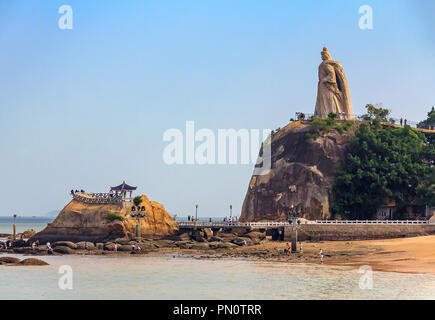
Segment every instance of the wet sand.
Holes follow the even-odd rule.
[[[384,240],[344,241],[335,241],[315,243],[303,242],[303,252],[288,254],[283,252],[286,247],[286,242],[268,242],[258,245],[250,247],[244,247],[228,250],[222,250],[204,251],[200,252],[191,250],[181,250],[183,255],[191,256],[198,259],[213,259],[242,257],[250,259],[298,263],[297,262],[320,264],[320,260],[319,253],[321,248],[324,254],[324,265],[351,266],[360,266],[367,265],[371,266],[373,270],[378,271],[435,275],[435,236],[427,236],[423,237],[407,238]]]
[[[435,275],[435,236],[381,240],[347,241],[336,241],[316,243],[303,243],[303,253],[297,253],[288,255],[282,252],[286,247],[286,243],[269,242],[253,247],[236,249],[241,255],[254,256],[258,256],[262,259],[297,262],[320,263],[319,252],[321,248],[324,254],[324,264],[347,266],[358,266],[367,265],[371,266],[373,270],[378,271],[409,273],[430,274]]]

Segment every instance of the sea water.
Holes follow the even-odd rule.
[[[206,260],[183,257],[177,254],[167,254],[158,256],[83,256],[77,255],[40,257],[51,265],[32,267],[0,266],[0,299],[120,299],[125,300],[148,299],[250,299],[254,300],[273,299],[435,299],[435,275],[406,274],[383,272],[373,272],[373,289],[361,287],[361,275],[357,268],[310,264],[299,264],[280,262],[262,262],[242,259]],[[65,275],[58,272],[63,265],[70,266],[72,271],[72,290],[62,290],[59,281]]]
[[[51,218],[47,217],[17,217],[16,222],[17,233],[21,233],[27,230],[32,229],[38,232],[42,230],[46,227],[48,223],[53,221],[54,217]],[[13,217],[0,217],[0,234],[13,234]]]

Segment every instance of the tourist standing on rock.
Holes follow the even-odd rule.
[[[301,241],[300,243],[300,251],[302,254],[303,250],[303,246]]]
[[[133,243],[131,246],[132,250],[133,253],[135,250],[135,246]]]
[[[291,250],[291,247],[289,242],[286,243],[287,249],[286,250],[287,254],[290,254]]]
[[[53,254],[53,250],[50,243],[51,242],[47,242],[46,244],[47,254]]]
[[[404,125],[403,124],[403,118],[400,118],[400,126]]]
[[[323,251],[321,248],[319,253],[320,259],[320,263],[323,264],[323,260],[324,256]]]
[[[116,252],[118,250],[118,246],[116,243],[114,246],[114,251]]]

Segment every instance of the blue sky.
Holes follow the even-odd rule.
[[[248,165],[226,166],[168,166],[161,160],[164,147],[163,134],[169,127],[184,130],[186,120],[194,120],[197,128],[259,128],[275,128],[285,126],[296,111],[313,112],[317,87],[317,72],[322,46],[328,46],[334,59],[341,61],[348,77],[355,113],[362,114],[366,103],[380,103],[393,110],[393,116],[421,121],[435,101],[435,40],[434,1],[393,0],[371,1],[244,1],[96,1],[0,0],[0,151],[0,215],[43,215],[52,210],[62,208],[70,199],[68,193],[72,187],[101,193],[124,179],[152,199],[163,203],[171,214],[186,215],[194,212],[194,203],[199,203],[199,213],[205,216],[227,216],[229,204],[233,204],[235,214],[240,212],[253,167]],[[73,8],[74,30],[58,29],[59,6],[69,4]],[[373,7],[374,30],[360,30],[358,8],[366,4]]]

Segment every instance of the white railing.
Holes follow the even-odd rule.
[[[313,221],[309,221],[306,223],[311,224],[430,224],[432,223],[426,220],[315,220]]]
[[[276,222],[272,221],[258,222],[237,222],[233,223],[225,222],[206,222],[198,221],[194,222],[186,221],[181,221],[177,223],[181,227],[249,227],[257,228],[278,227],[283,227],[293,225],[289,222]],[[386,224],[395,225],[416,225],[435,224],[435,222],[431,222],[426,220],[310,220],[301,220],[300,223],[301,225],[306,224],[327,224],[331,225],[338,224],[375,224],[382,225]]]

